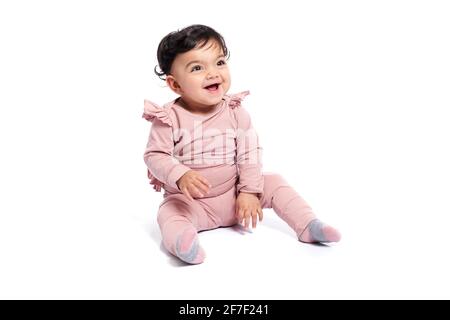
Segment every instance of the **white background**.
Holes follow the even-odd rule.
[[[0,298],[88,298],[188,299],[450,298],[449,225],[450,155],[449,151],[450,63],[450,5],[445,1],[170,1],[1,1],[0,10]],[[344,238],[338,245],[322,246],[307,245],[296,241],[294,233],[270,210],[266,210],[264,222],[252,233],[241,234],[228,228],[205,232],[199,235],[208,259],[200,266],[183,266],[162,250],[155,215],[163,195],[151,191],[142,157],[151,124],[141,118],[144,98],[163,104],[174,97],[153,73],[158,42],[165,34],[194,23],[209,24],[224,36],[231,52],[232,93],[249,89],[252,93],[245,102],[264,147],[264,170],[282,174],[314,208],[319,217],[341,229]]]

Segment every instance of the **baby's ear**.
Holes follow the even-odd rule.
[[[182,92],[181,88],[175,78],[171,75],[167,75],[166,80],[166,82],[169,88],[176,93],[180,95],[182,94]]]

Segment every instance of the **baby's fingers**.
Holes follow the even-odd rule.
[[[203,192],[198,189],[195,185],[196,184],[192,184],[191,186],[190,184],[189,190],[191,195],[193,195],[197,197],[203,197]]]
[[[247,229],[249,228],[251,216],[249,211],[247,210],[246,209],[244,213],[245,219],[245,228]]]
[[[182,187],[181,190],[184,195],[191,201],[193,201],[193,199],[187,188],[188,187]]]
[[[197,180],[193,183],[195,187],[202,195],[201,196],[208,193],[209,191],[209,187],[203,183],[199,180]]]
[[[251,218],[252,216],[252,227],[253,229],[256,228],[258,216],[258,214],[257,210],[253,210],[252,213]]]
[[[244,210],[242,209],[237,208],[236,210],[237,222],[240,224],[242,224],[244,216]]]
[[[208,180],[202,176],[200,175],[198,175],[197,178],[202,183],[208,188],[211,188],[212,186]]]

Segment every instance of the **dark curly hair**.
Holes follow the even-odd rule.
[[[205,46],[210,40],[216,41],[220,46],[224,55],[228,60],[229,56],[229,52],[223,37],[213,29],[207,26],[196,24],[184,28],[178,31],[172,32],[164,37],[159,44],[157,52],[157,57],[160,71],[156,70],[158,66],[155,66],[154,71],[159,78],[165,81],[167,75],[169,75],[174,60],[178,54],[184,53],[196,47],[201,48]]]

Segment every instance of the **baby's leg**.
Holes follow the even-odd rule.
[[[323,223],[317,219],[311,208],[301,196],[278,174],[264,174],[264,193],[261,199],[261,204],[263,208],[273,208],[276,213],[295,231],[300,241],[305,242],[336,242],[340,240],[340,233],[334,228]]]
[[[184,195],[173,195],[165,199],[159,210],[158,217],[158,222],[160,227],[165,248],[171,253],[183,261],[192,264],[197,264],[202,263],[205,257],[204,251],[200,246],[197,234],[197,230],[201,229],[203,224],[205,224],[206,215],[203,209],[196,201],[190,202],[186,199],[183,199]]]

